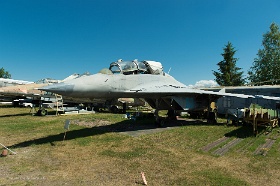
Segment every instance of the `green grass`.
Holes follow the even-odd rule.
[[[130,128],[139,126],[153,128],[154,123],[153,119],[146,118],[135,121],[124,119],[122,114],[99,113],[90,115],[53,116],[30,116],[29,109],[19,108],[0,108],[0,142],[18,153],[4,157],[0,157],[0,185],[112,185],[139,185],[143,184],[140,172],[144,172],[149,185],[280,185],[279,170],[280,150],[279,129],[274,129],[269,136],[261,134],[256,137],[250,136],[252,128],[233,127],[222,124],[211,125],[204,123],[189,124],[156,133],[133,137],[119,133],[119,131],[134,130]],[[200,148],[226,135],[231,138],[242,137],[242,141],[223,156],[215,156],[210,152],[202,152]],[[270,137],[274,137],[276,141],[266,156],[254,155],[254,151]],[[71,120],[70,129],[66,133],[66,138],[63,142],[65,119]],[[220,144],[217,149],[225,144]]]
[[[221,170],[213,169],[209,169],[207,170],[201,171],[194,173],[198,180],[200,180],[197,184],[201,183],[203,181],[207,183],[209,183],[209,185],[222,185],[220,186],[226,185],[230,185],[239,186],[237,185],[244,186],[249,185],[247,182],[240,180],[231,176],[230,173],[221,172]]]

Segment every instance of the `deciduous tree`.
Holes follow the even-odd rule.
[[[262,43],[263,49],[259,49],[257,55],[257,56],[254,60],[253,65],[248,72],[248,77],[249,81],[253,84],[279,84],[280,80],[280,34],[278,25],[274,23],[273,22],[270,26],[270,31],[269,31],[263,35],[263,39]]]

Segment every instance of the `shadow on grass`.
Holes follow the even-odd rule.
[[[63,133],[52,135],[36,139],[33,139],[9,146],[15,148],[27,147],[33,145],[38,145],[50,143],[50,144],[54,144],[54,142],[63,141],[64,135],[64,131]],[[78,130],[67,131],[66,139],[64,140],[70,140],[89,136],[102,134],[104,132],[95,129],[95,127],[91,128],[86,128]]]
[[[19,114],[12,114],[0,115],[0,118],[9,117],[21,116],[32,115],[32,113],[23,113]]]
[[[122,132],[133,131],[153,129],[160,128],[154,123],[154,119],[147,118],[149,119],[141,119],[137,121],[125,120],[120,122],[102,126],[92,126],[94,127],[67,131],[66,138],[65,140],[69,140],[86,137],[96,135],[100,135],[105,133],[116,132]],[[33,145],[39,145],[48,143],[53,144],[56,142],[62,141],[65,133],[64,132],[57,134],[30,140],[19,143],[9,146],[15,148],[25,147]],[[206,122],[199,120],[180,120],[174,121],[166,120],[161,128],[166,128],[183,126],[198,125],[210,126],[213,125],[225,125],[223,124],[210,124]],[[228,136],[237,135],[243,135],[244,131],[237,129],[227,134]]]
[[[231,137],[244,138],[251,137],[257,135],[254,133],[253,126],[251,125],[242,125],[244,126],[236,127],[236,129],[231,131],[231,132],[225,134],[226,137]],[[261,134],[265,132],[267,128],[260,126],[257,128],[258,134]]]

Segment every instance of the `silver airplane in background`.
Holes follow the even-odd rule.
[[[220,96],[233,96],[243,98],[255,98],[251,95],[235,94],[221,92],[207,91],[189,88],[185,85],[163,71],[162,63],[154,61],[140,61],[136,60],[130,61],[117,60],[119,61],[111,63],[109,69],[102,69],[99,73],[70,80],[44,87],[39,88],[39,90],[56,93],[64,96],[80,98],[88,98],[92,99],[101,98],[109,99],[124,98],[142,98],[152,107],[157,110],[155,112],[156,120],[158,117],[158,110],[187,111],[193,110],[199,108],[208,108],[210,103],[217,100]]]
[[[44,95],[44,93],[42,91],[38,90],[38,88],[50,85],[51,84],[60,83],[64,81],[66,81],[79,77],[79,74],[74,74],[69,76],[63,80],[57,80],[49,78],[45,78],[37,81],[38,82],[31,82],[20,80],[16,80],[16,81],[13,86],[11,85],[3,87],[0,87],[0,96],[4,96],[19,97],[43,97]],[[8,79],[4,80],[8,82],[10,80]],[[1,83],[1,79],[0,77],[0,81]]]
[[[35,82],[21,80],[17,80],[4,78],[0,78],[0,88],[3,87],[13,86],[18,85],[22,85],[31,84]]]

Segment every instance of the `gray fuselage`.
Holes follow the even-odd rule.
[[[167,74],[151,75],[153,74],[132,74],[128,75],[120,74],[105,74],[100,73],[91,75],[78,78],[49,86],[42,90],[50,91],[62,95],[71,97],[75,97],[100,98],[116,98],[137,97],[141,97],[141,91],[146,88],[149,89],[151,88],[155,90],[157,86],[176,86],[185,87],[185,85],[175,80],[174,78]],[[137,92],[137,94],[132,95],[133,92]]]

